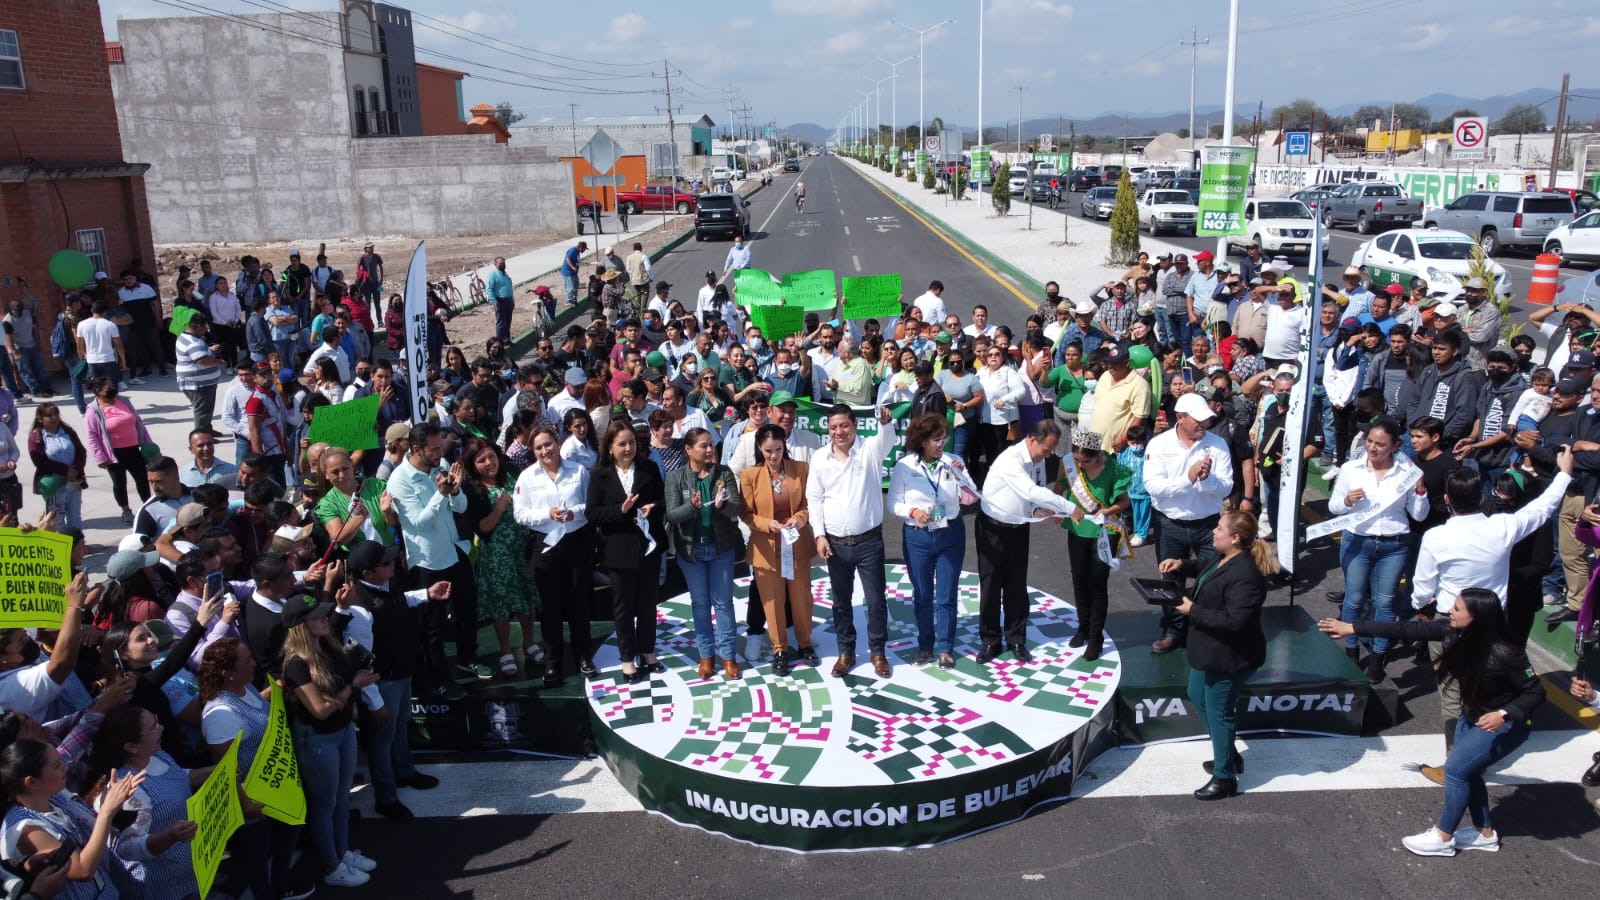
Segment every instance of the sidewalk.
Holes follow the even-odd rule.
[[[1008,216],[997,218],[987,194],[969,190],[963,200],[957,201],[846,157],[840,157],[864,176],[887,191],[1011,279],[1023,293],[1035,299],[1043,297],[1043,282],[1056,280],[1064,298],[1085,299],[1111,279],[1125,271],[1129,264],[1106,265],[1110,239],[1110,225],[1073,215],[1066,225],[1072,244],[1062,246],[1065,209],[1076,209],[1080,196],[1069,194],[1061,210],[1053,211],[1043,204],[1035,204],[1032,230],[1028,230],[1028,204],[1014,198]],[[1187,253],[1187,249],[1141,233],[1139,246],[1154,256],[1162,252]]]

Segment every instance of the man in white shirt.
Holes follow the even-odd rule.
[[[854,412],[846,405],[834,405],[828,415],[829,447],[811,456],[806,495],[818,556],[827,562],[832,594],[832,622],[840,655],[830,673],[837,679],[849,674],[855,663],[854,579],[859,575],[868,615],[867,640],[874,675],[883,680],[892,674],[885,652],[888,635],[884,565],[882,467],[898,440],[888,408],[878,408],[879,430],[872,438],[859,438]]]
[[[318,364],[321,359],[328,358],[335,362],[341,385],[349,384],[353,378],[347,355],[343,352],[341,344],[342,337],[337,325],[328,325],[323,327],[321,344],[311,352],[301,373],[311,381],[315,381],[318,371]]]
[[[119,382],[118,387],[124,391],[128,383],[121,381],[121,371],[126,368],[126,358],[123,343],[117,326],[108,318],[109,306],[105,300],[94,300],[91,307],[92,317],[79,323],[76,332],[77,354],[88,364],[88,379],[109,378]]]
[[[221,404],[221,421],[223,426],[233,438],[236,452],[235,463],[240,463],[251,451],[245,410],[245,405],[256,388],[258,376],[252,364],[246,359],[235,366],[237,378],[224,389]],[[275,373],[268,372],[267,377],[275,377]]]
[[[833,325],[823,324],[818,329],[817,345],[809,348],[806,352],[812,363],[812,395],[817,403],[832,403],[834,395],[833,390],[829,383],[834,377],[840,361],[835,352],[837,333]]]
[[[1266,298],[1266,328],[1263,355],[1266,367],[1271,370],[1282,364],[1295,362],[1298,354],[1301,317],[1304,313],[1299,307],[1292,289],[1280,291],[1277,286],[1262,286],[1253,290]]]
[[[923,321],[935,323],[942,322],[946,315],[946,309],[942,297],[944,286],[940,280],[932,280],[925,294],[919,295],[912,303],[922,312]]]
[[[564,374],[565,389],[550,399],[546,409],[547,422],[556,429],[562,440],[566,439],[567,433],[563,425],[564,416],[571,409],[584,409],[583,392],[587,382],[587,377],[581,368],[569,367]]]
[[[242,312],[238,298],[232,292],[227,278],[219,278],[216,282],[214,291],[207,300],[207,311],[211,318],[214,335],[221,348],[220,356],[231,363],[235,361],[243,341]]]
[[[707,415],[699,408],[688,408],[686,401],[687,393],[680,385],[670,384],[663,390],[661,408],[673,416],[673,438],[682,439],[687,432],[694,428],[704,428],[711,433],[715,442],[720,443],[720,432],[715,428]]]
[[[981,336],[993,338],[998,327],[988,322],[987,306],[979,304],[974,307],[971,323],[961,330],[967,335],[974,338]]]
[[[1171,429],[1151,439],[1146,449],[1144,479],[1158,523],[1157,561],[1184,560],[1192,556],[1200,560],[1202,569],[1218,556],[1210,540],[1223,505],[1233,489],[1233,462],[1226,442],[1206,429],[1215,415],[1206,400],[1195,392],[1180,397],[1175,407],[1177,421]],[[1161,618],[1162,635],[1151,646],[1152,653],[1162,654],[1185,645],[1187,618],[1176,613],[1174,607],[1164,607]]]
[[[751,249],[741,235],[734,235],[734,242],[727,255],[723,275],[724,280],[731,278],[736,271],[750,268],[753,260]]]
[[[974,536],[979,567],[981,648],[976,661],[985,665],[1002,654],[1002,640],[1018,662],[1025,663],[1032,659],[1027,647],[1028,601],[1027,577],[1031,523],[1044,517],[1069,515],[1074,508],[1069,501],[1046,487],[1045,460],[1057,451],[1062,431],[1054,421],[1040,421],[1024,439],[998,454],[982,483],[981,509],[975,523]]]
[[[648,310],[656,312],[663,323],[668,317],[668,313],[671,303],[670,292],[672,285],[665,281],[658,281],[655,285],[655,294],[650,299],[647,306]]]
[[[718,304],[714,299],[718,282],[717,272],[707,271],[705,275],[705,285],[700,288],[696,297],[695,317],[697,322],[703,327],[708,313],[719,312]]]

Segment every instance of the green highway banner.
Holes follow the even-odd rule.
[[[986,147],[978,146],[971,149],[971,166],[970,181],[980,185],[992,182],[991,159],[990,150]]]
[[[899,273],[877,275],[845,277],[841,279],[841,292],[844,298],[843,315],[844,319],[887,318],[898,317],[901,313],[902,279]]]
[[[759,305],[750,308],[750,322],[761,329],[762,334],[769,343],[774,343],[793,334],[802,333],[804,326],[805,308],[784,304],[780,305]]]
[[[777,305],[784,299],[778,284],[767,271],[754,269],[744,269],[734,272],[734,282],[735,300],[737,304],[746,308],[763,305]]]
[[[819,269],[785,274],[781,281],[781,293],[786,303],[798,306],[808,311],[825,312],[832,311],[837,304],[836,295],[837,290],[834,270]]]
[[[319,408],[315,413],[308,436],[312,443],[323,442],[349,451],[378,449],[382,444],[376,429],[377,418],[382,398],[375,394]]]
[[[1244,233],[1244,208],[1249,189],[1249,180],[1255,156],[1255,149],[1247,146],[1215,145],[1203,147],[1198,213],[1199,217],[1196,233],[1200,235],[1239,235]]]

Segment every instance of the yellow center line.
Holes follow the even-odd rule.
[[[852,173],[871,186],[879,190],[885,197],[905,211],[974,266],[994,280],[1023,303],[1024,309],[1030,312],[1036,308],[1037,302],[1023,293],[1015,286],[929,221],[895,195],[871,179],[851,169]]]

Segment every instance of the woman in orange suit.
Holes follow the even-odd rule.
[[[812,645],[812,598],[810,569],[815,550],[805,495],[808,464],[789,458],[783,428],[770,424],[761,427],[754,437],[759,463],[743,470],[739,478],[745,509],[742,518],[751,531],[749,560],[763,605],[774,650],[772,666],[775,675],[788,676],[791,660],[788,638],[789,619],[793,619],[798,659],[809,665],[820,666],[820,660]]]

